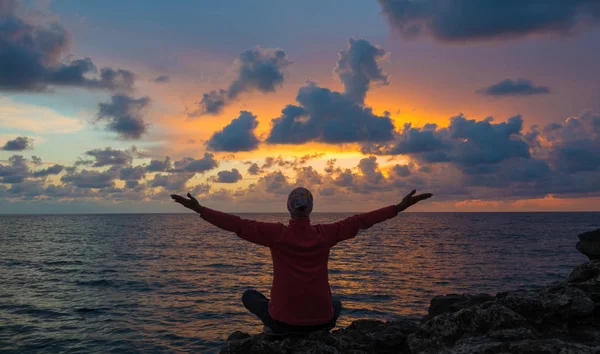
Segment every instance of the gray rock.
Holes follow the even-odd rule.
[[[284,353],[288,354],[301,353],[332,353],[352,353],[356,354],[363,353],[408,353],[407,336],[417,330],[417,323],[407,320],[384,323],[376,320],[357,320],[345,329],[335,330],[331,333],[327,331],[319,331],[304,335],[298,335],[280,340],[272,340],[261,334],[253,336],[248,335],[238,331],[229,336],[227,344],[220,352],[224,354],[237,353]]]
[[[431,318],[444,313],[450,313],[455,312],[463,308],[486,302],[492,300],[493,296],[486,294],[449,294],[445,295],[436,296],[431,300],[428,315],[423,318],[422,322],[425,322]]]
[[[589,262],[584,264],[580,265],[573,269],[573,270],[569,275],[567,281],[570,283],[577,283],[586,281],[596,277],[600,274],[600,268],[592,266]]]

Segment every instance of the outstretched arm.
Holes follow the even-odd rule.
[[[379,223],[394,217],[400,212],[403,211],[422,200],[430,198],[433,194],[429,193],[415,195],[416,191],[414,190],[402,199],[400,203],[365,213],[352,216],[336,223],[321,225],[322,233],[328,240],[330,245],[332,246],[344,240],[352,238],[356,236],[360,230],[368,229],[375,224]]]
[[[280,223],[270,223],[260,222],[253,220],[244,219],[237,216],[217,211],[203,206],[192,196],[188,193],[189,199],[178,195],[171,195],[172,199],[183,206],[200,214],[201,217],[208,222],[224,230],[236,233],[241,238],[254,243],[265,246],[270,246],[281,235],[284,226]]]

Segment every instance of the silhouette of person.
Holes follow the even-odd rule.
[[[202,206],[192,195],[188,194],[189,199],[178,195],[170,195],[174,201],[200,214],[201,218],[224,230],[236,233],[242,239],[270,248],[273,262],[273,281],[270,295],[271,300],[256,290],[246,290],[241,299],[246,308],[263,322],[267,334],[303,333],[317,330],[334,328],[342,308],[341,301],[332,297],[328,279],[328,261],[330,249],[339,242],[355,237],[360,230],[367,229],[373,225],[394,217],[400,212],[420,201],[432,197],[430,193],[415,195],[415,189],[404,197],[400,203],[365,213],[355,215],[331,224],[312,225],[309,216],[313,207],[313,196],[307,189],[300,187],[293,190],[288,196],[287,207],[291,217],[288,224],[262,222],[245,219]]]

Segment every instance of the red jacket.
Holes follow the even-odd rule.
[[[269,312],[272,318],[278,321],[293,325],[316,325],[329,322],[333,316],[332,299],[328,279],[328,260],[330,248],[341,241],[355,237],[360,229],[366,229],[377,223],[390,219],[398,214],[394,205],[353,216],[332,224],[311,225],[309,218],[290,219],[288,224],[259,222],[220,212],[205,207],[201,215],[203,219],[222,229],[236,233],[242,239],[261,245],[270,247],[273,261],[273,279]]]

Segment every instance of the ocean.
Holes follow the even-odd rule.
[[[107,214],[103,215],[34,215],[0,216],[0,353],[154,353],[217,352],[232,331],[239,330],[257,334],[263,327],[241,304],[241,295],[245,289],[254,288],[268,295],[272,272],[269,250],[239,239],[233,234],[219,230],[192,214]],[[332,249],[329,263],[332,292],[341,298],[344,308],[337,326],[345,326],[357,318],[391,320],[402,318],[419,318],[426,313],[431,297],[448,293],[490,293],[519,288],[533,288],[565,278],[573,267],[587,260],[575,250],[578,233],[600,228],[600,213],[404,213],[361,233],[355,239],[342,242]],[[247,214],[241,216],[258,220],[288,222],[286,214]],[[334,222],[351,214],[321,214],[312,215],[313,223]]]

